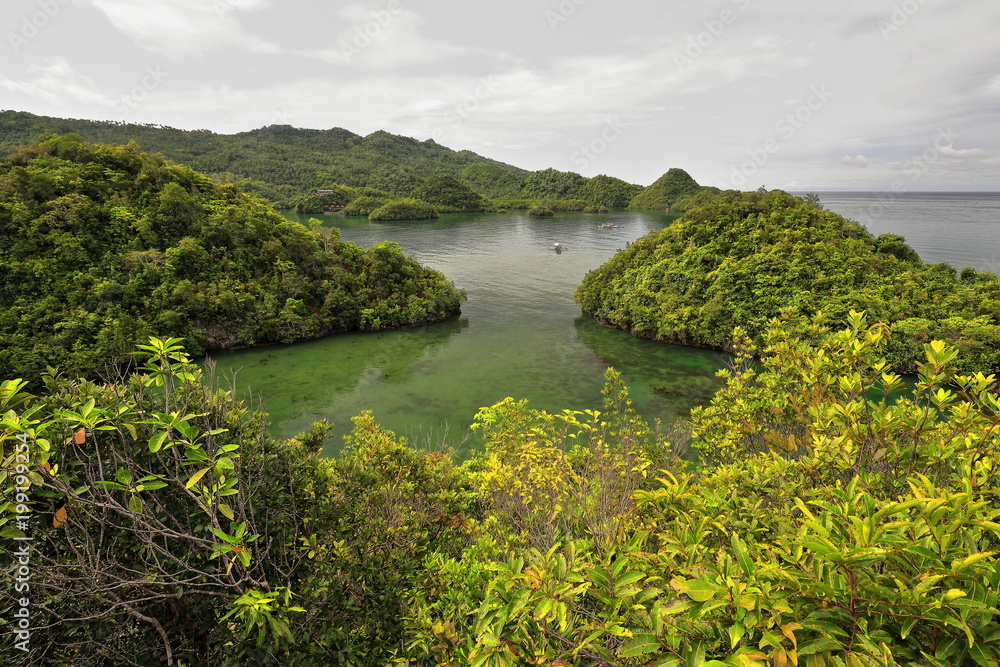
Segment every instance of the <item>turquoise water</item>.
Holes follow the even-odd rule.
[[[371,409],[380,423],[422,446],[435,447],[444,441],[460,450],[480,446],[467,430],[478,409],[509,397],[528,399],[533,407],[551,411],[600,407],[604,372],[610,364],[622,372],[640,414],[670,422],[719,386],[714,373],[729,357],[714,351],[657,344],[597,325],[574,303],[573,292],[589,270],[595,269],[625,245],[674,219],[666,215],[631,213],[591,214],[567,213],[540,220],[519,213],[448,215],[435,222],[372,223],[362,218],[288,215],[304,222],[312,216],[341,229],[342,239],[364,246],[386,239],[400,243],[406,253],[446,275],[470,296],[458,317],[430,326],[392,332],[340,334],[309,342],[215,354],[219,376],[228,377],[235,371],[239,391],[259,396],[271,416],[271,431],[282,438],[296,434],[318,419],[331,419],[339,437],[350,429],[350,417]],[[600,223],[620,224],[624,229],[598,229]],[[670,395],[655,392],[654,385],[673,388]],[[341,445],[337,437],[328,452],[333,454]],[[557,254],[554,242],[565,248]]]

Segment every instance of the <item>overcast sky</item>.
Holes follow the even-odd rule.
[[[593,176],[604,172],[646,186],[670,167],[683,167],[702,184],[750,189],[762,186],[795,190],[1000,190],[1000,3],[996,0],[717,0],[706,2],[675,0],[398,0],[306,2],[299,0],[1,0],[0,107],[53,116],[150,123],[230,133],[278,123],[310,128],[342,127],[361,135],[383,130],[474,152],[531,170],[553,167]]]

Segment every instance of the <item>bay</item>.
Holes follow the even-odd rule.
[[[394,241],[417,260],[440,271],[469,294],[461,315],[439,324],[400,331],[338,334],[314,341],[214,354],[220,377],[233,377],[241,395],[255,397],[269,413],[272,434],[288,438],[324,417],[335,423],[334,438],[325,453],[335,454],[353,416],[371,409],[380,424],[427,448],[447,444],[466,454],[482,445],[467,429],[478,409],[509,397],[528,399],[532,407],[548,410],[599,408],[605,369],[610,365],[621,371],[640,415],[669,422],[704,400],[720,385],[713,373],[727,363],[729,356],[705,349],[658,344],[601,326],[582,314],[572,295],[588,270],[595,269],[628,243],[673,221],[673,216],[651,213],[614,212],[606,215],[563,213],[543,220],[517,213],[448,215],[431,222],[373,223],[363,218],[285,215],[304,224],[310,216],[341,229],[342,239],[366,246],[385,240]],[[903,236],[925,261],[1000,272],[1000,193],[887,193],[821,192],[821,205],[865,225],[875,235],[890,233]],[[667,387],[669,394],[654,392],[653,386]],[[600,229],[599,224],[612,224],[622,229]],[[557,254],[552,244],[559,243],[566,249]]]
[[[336,427],[327,454],[336,453],[354,415],[371,409],[380,425],[408,437],[413,444],[433,448],[445,443],[464,453],[482,445],[467,429],[478,410],[508,397],[528,399],[531,407],[553,411],[601,408],[604,373],[609,365],[621,371],[639,414],[669,423],[720,385],[714,374],[728,359],[727,355],[703,349],[658,344],[601,326],[582,314],[572,295],[588,271],[597,268],[628,243],[675,219],[663,214],[616,212],[605,214],[561,213],[549,218],[534,218],[515,212],[503,214],[456,214],[425,222],[375,223],[359,217],[285,215],[303,223],[311,216],[340,229],[342,239],[365,247],[383,240],[394,241],[421,263],[442,272],[469,296],[460,315],[444,323],[399,331],[339,334],[313,341],[213,354],[220,378],[232,378],[241,395],[258,397],[270,416],[272,434],[285,438],[307,429],[311,422],[328,418]],[[671,387],[670,396],[654,392],[653,386]],[[616,229],[600,229],[599,224],[613,224]]]

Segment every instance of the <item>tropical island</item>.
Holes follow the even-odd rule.
[[[584,310],[602,322],[659,341],[732,350],[739,344],[733,333],[738,328],[756,338],[784,308],[794,307],[802,314],[824,313],[832,323],[846,323],[851,309],[866,311],[872,319],[886,323],[894,335],[885,352],[890,365],[899,372],[912,373],[924,359],[923,345],[933,339],[946,340],[960,352],[962,371],[1000,372],[1000,277],[968,268],[959,273],[947,264],[925,264],[900,236],[889,234],[875,237],[861,225],[783,191],[715,194],[675,223],[636,242],[587,276],[575,295]]]
[[[136,665],[680,665],[735,666],[995,665],[1000,659],[1000,502],[1000,407],[996,381],[1000,284],[993,274],[925,264],[899,236],[874,237],[861,226],[783,191],[736,193],[703,188],[676,168],[647,188],[554,170],[530,173],[393,135],[271,128],[236,137],[2,113],[0,121],[22,145],[0,162],[0,481],[0,527],[5,665],[120,664],[123,655]],[[241,400],[191,358],[207,349],[310,339],[333,332],[411,326],[449,318],[461,305],[463,292],[386,241],[365,249],[340,240],[335,229],[290,223],[271,204],[298,199],[302,212],[329,205],[378,217],[436,215],[443,209],[629,206],[688,211],[683,217],[637,241],[587,276],[576,295],[585,312],[638,336],[724,348],[736,354],[711,400],[668,428],[639,417],[618,371],[608,368],[601,404],[547,412],[509,396],[469,416],[486,445],[463,462],[448,449],[421,449],[361,412],[338,457],[319,456],[332,425],[321,420],[290,440],[269,435],[266,413]],[[135,142],[99,143],[132,131],[147,149],[174,155],[145,154]],[[243,164],[246,171],[195,171],[215,159],[220,170]],[[449,168],[425,169],[429,155]]]
[[[405,257],[397,245],[387,242],[365,249],[340,240],[336,229],[308,229],[277,214],[269,203],[159,157],[141,152],[133,142],[123,146],[92,144],[76,135],[48,136],[0,161],[0,233],[7,240],[0,249],[0,272],[4,282],[0,320],[0,376],[36,378],[49,367],[92,378],[109,366],[128,366],[129,355],[151,335],[184,337],[190,352],[302,340],[350,330],[375,330],[426,324],[455,316],[465,295],[442,275]]]

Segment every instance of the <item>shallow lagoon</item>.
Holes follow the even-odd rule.
[[[674,219],[668,215],[616,212],[604,215],[564,213],[538,220],[520,213],[447,215],[435,222],[372,223],[363,218],[313,216],[342,229],[342,238],[365,246],[387,239],[400,243],[407,254],[444,273],[470,295],[460,316],[434,326],[376,334],[341,334],[310,342],[240,351],[216,356],[222,375],[236,370],[240,391],[261,397],[271,417],[271,431],[278,436],[292,436],[320,418],[331,419],[339,436],[350,430],[350,417],[370,408],[382,425],[432,448],[442,441],[463,449],[479,447],[476,438],[466,439],[475,411],[509,396],[529,399],[532,406],[548,410],[600,408],[604,369],[611,365],[622,372],[639,413],[668,422],[705,398],[720,385],[713,372],[727,363],[728,356],[714,351],[652,343],[599,325],[583,315],[571,296],[587,272],[601,265],[621,247]],[[864,224],[875,234],[902,234],[925,260],[1000,273],[1000,193],[820,193],[823,205]],[[566,247],[559,255],[551,247],[556,241]],[[621,225],[624,229],[600,229],[599,224]],[[655,385],[668,388],[668,395],[652,391]],[[339,437],[330,446],[329,454],[339,449]],[[304,223],[310,216],[288,216]]]
[[[340,334],[309,342],[252,349],[214,355],[221,377],[235,373],[240,391],[259,396],[270,415],[272,433],[285,438],[306,429],[311,422],[324,418],[334,421],[337,436],[348,432],[352,415],[372,409],[379,423],[421,445],[435,447],[443,440],[460,449],[480,446],[467,429],[478,409],[510,396],[529,399],[531,406],[548,410],[600,408],[604,372],[610,364],[622,372],[639,413],[669,422],[719,386],[714,373],[729,357],[710,350],[656,344],[599,325],[581,314],[572,294],[587,272],[597,267],[630,242],[670,222],[672,216],[623,212],[599,215],[566,213],[539,220],[520,213],[447,215],[433,222],[372,223],[363,218],[288,215],[294,220],[315,217],[341,229],[342,239],[366,246],[387,239],[399,243],[407,254],[442,272],[470,295],[459,316],[443,323],[401,331]],[[677,392],[668,396],[652,391],[657,384]],[[624,229],[599,229],[609,222]],[[552,243],[559,243],[566,249],[556,254]],[[329,453],[340,447],[337,437]]]

